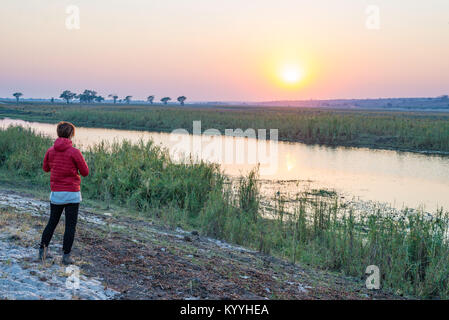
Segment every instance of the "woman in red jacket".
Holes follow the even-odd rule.
[[[70,254],[74,238],[78,214],[79,204],[82,200],[80,190],[81,179],[79,174],[85,177],[89,174],[89,169],[80,151],[72,146],[72,139],[75,133],[75,126],[68,122],[60,122],[57,126],[57,131],[58,137],[52,147],[48,149],[44,157],[43,168],[44,172],[51,172],[50,179],[51,194],[50,195],[50,217],[47,225],[43,232],[41,243],[39,250],[39,259],[44,260],[47,253],[47,249],[63,211],[65,210],[65,229],[63,243],[63,257],[62,262],[67,265],[73,263]]]

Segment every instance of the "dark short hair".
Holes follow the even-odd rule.
[[[75,134],[75,127],[72,123],[63,121],[62,121],[58,123],[57,128],[57,133],[58,137],[67,138],[72,138]]]

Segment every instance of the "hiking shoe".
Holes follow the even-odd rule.
[[[39,248],[38,260],[40,261],[44,260],[45,247],[43,248]]]
[[[63,254],[62,262],[65,266],[66,265],[74,264],[74,262],[71,258],[71,254],[69,253],[67,254]]]
[[[46,258],[51,258],[53,257],[49,254],[48,247],[46,247],[44,246],[43,248],[39,248],[38,260],[43,262]]]

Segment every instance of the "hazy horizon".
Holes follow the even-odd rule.
[[[431,97],[420,96],[412,97],[376,97],[354,98],[346,97],[348,98],[331,98],[317,99],[313,98],[305,99],[289,99],[267,100],[195,100],[185,101],[185,104],[206,103],[247,103],[251,104],[260,103],[267,103],[274,102],[272,103],[311,101],[323,101],[366,100],[385,100],[422,99],[437,99],[445,95],[444,93],[439,95]],[[58,95],[46,97],[27,97],[21,96],[19,101],[39,100],[46,100],[50,101],[52,97],[53,99],[66,103],[65,99],[59,98],[59,93]],[[139,102],[148,103],[146,97],[141,97],[135,98],[133,97],[130,102]],[[103,96],[105,99],[103,103],[113,102],[112,98],[107,96],[101,92],[97,92],[97,94]],[[0,96],[0,99],[5,100],[16,101],[16,98],[11,95],[9,96]],[[169,104],[180,104],[176,101],[177,95],[173,95],[168,103]],[[163,103],[158,100],[163,96],[159,96],[155,96],[154,104]],[[78,103],[77,98],[69,103]],[[123,99],[125,95],[121,95],[118,99]],[[81,90],[74,93],[81,93],[85,90]],[[97,103],[96,101],[91,103]]]
[[[1,44],[0,59],[0,97],[10,97],[14,91],[23,92],[25,98],[56,98],[66,89],[78,92],[92,88],[105,97],[112,92],[120,96],[131,95],[138,101],[149,95],[176,97],[183,94],[191,101],[243,101],[254,102],[288,100],[368,99],[406,97],[433,97],[449,93],[449,1],[441,0],[426,1],[411,0],[406,3],[395,3],[385,0],[370,1],[348,0],[344,2],[285,0],[276,1],[258,0],[217,2],[202,0],[144,1],[132,0],[124,2],[114,0],[42,1],[19,1],[5,0],[0,15]],[[66,19],[71,15],[65,11],[70,4],[79,7],[80,29],[67,30]],[[366,11],[369,5],[375,5],[379,10],[379,29],[366,28],[366,22],[374,13]]]

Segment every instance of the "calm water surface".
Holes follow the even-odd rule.
[[[438,207],[449,208],[449,157],[402,152],[356,148],[312,146],[299,143],[278,142],[276,151],[271,150],[268,142],[260,142],[267,145],[265,149],[274,151],[269,154],[276,159],[275,165],[270,167],[273,172],[262,172],[261,179],[277,188],[298,188],[295,183],[285,184],[285,181],[299,180],[312,188],[322,188],[333,189],[347,196],[388,203],[397,208],[425,206],[426,210],[433,211]],[[139,131],[77,127],[74,143],[83,149],[102,140],[111,141],[129,140],[133,142],[152,139],[156,143],[168,148],[179,159],[179,147],[188,143],[175,142],[170,134]],[[230,175],[239,175],[253,168],[256,164],[237,164],[235,160],[231,163],[214,154],[206,153],[208,142],[201,143],[203,153],[194,148],[193,155],[203,159],[220,163],[224,171]],[[12,124],[30,127],[39,132],[54,138],[56,137],[56,125],[52,124],[29,122],[11,119],[0,119],[0,127],[6,127]],[[245,144],[254,139],[227,137],[219,137],[223,145],[241,142]],[[185,135],[186,141],[193,141],[192,135]],[[246,149],[245,153],[253,152]],[[284,183],[277,183],[282,179]]]

